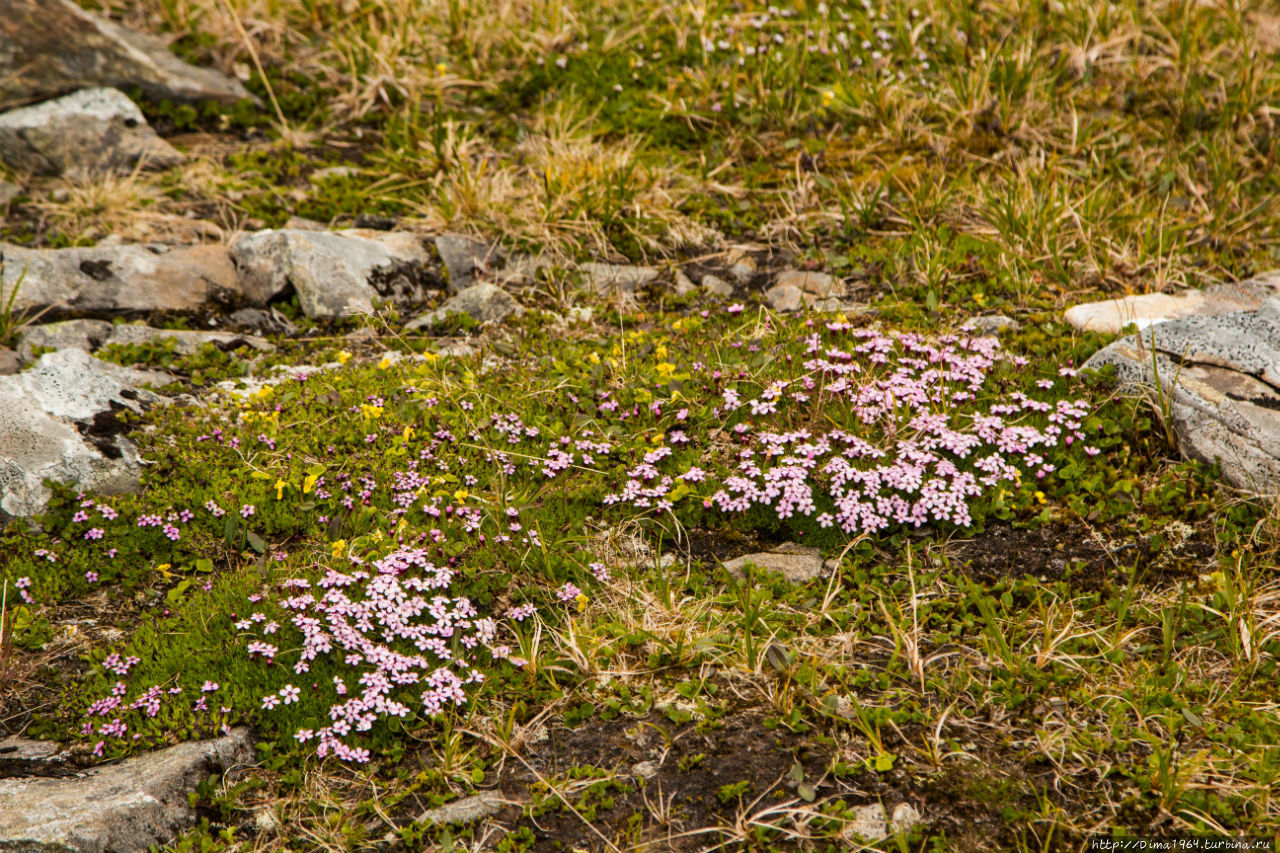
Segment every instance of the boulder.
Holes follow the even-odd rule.
[[[71,0],[0,0],[0,108],[46,99],[90,86],[108,86],[127,90],[137,88],[152,100],[190,101],[213,100],[228,103],[251,97],[239,82],[216,71],[191,66],[175,57],[160,40],[128,29],[83,9]]]
[[[414,284],[428,259],[420,239],[410,233],[357,230],[321,232],[281,229],[242,234],[233,244],[231,254],[239,273],[240,290],[252,303],[263,304],[293,287],[302,309],[310,318],[325,319],[372,313],[375,299],[393,297],[407,302],[423,296]]]
[[[138,168],[163,170],[182,163],[183,156],[154,132],[134,103],[116,89],[97,88],[84,90],[36,105],[0,114],[0,160],[17,171],[49,175],[102,173],[129,174]]]
[[[238,729],[219,739],[186,743],[126,759],[120,763],[100,766],[72,776],[13,778],[0,779],[0,850],[29,851],[44,853],[105,853],[109,851],[139,851],[169,843],[177,833],[194,824],[197,815],[188,802],[188,794],[212,772],[223,771],[246,763],[252,758],[252,743],[246,729]]]
[[[0,244],[0,304],[6,304],[16,286],[17,292],[12,308],[17,313],[51,310],[52,314],[135,314],[155,312],[196,312],[213,302],[234,303],[242,300],[228,248],[220,245],[202,245],[176,249],[160,245],[106,245],[90,248],[30,249]]]
[[[137,490],[140,471],[136,448],[119,434],[124,431],[115,414],[126,409],[140,412],[142,405],[159,401],[158,395],[137,387],[147,383],[163,385],[172,379],[167,374],[129,369],[101,361],[75,348],[42,355],[33,367],[20,374],[0,377],[0,519],[38,514],[52,494],[43,481],[49,479],[108,494]]]
[[[744,576],[747,563],[762,569],[779,573],[792,583],[805,583],[821,576],[824,572],[824,563],[819,549],[788,542],[778,546],[767,552],[747,554],[724,562],[725,569],[736,576]]]
[[[1097,369],[1114,364],[1121,387],[1147,394],[1161,410],[1183,456],[1219,466],[1225,479],[1244,492],[1269,495],[1280,493],[1280,297],[1267,300],[1255,311],[1176,318],[1151,327],[1145,332],[1118,340],[1091,357],[1083,367]]]
[[[439,325],[445,321],[450,313],[465,314],[481,324],[500,322],[513,314],[521,313],[522,309],[513,297],[497,286],[482,282],[468,287],[449,299],[438,309],[412,321],[406,328],[412,330],[420,330]]]
[[[586,263],[579,266],[590,289],[601,294],[634,293],[639,287],[652,281],[658,277],[658,270],[650,267],[596,263]]]
[[[1210,315],[1257,310],[1265,299],[1280,296],[1280,272],[1272,271],[1242,282],[1217,284],[1204,290],[1188,290],[1173,294],[1152,293],[1081,304],[1068,309],[1063,316],[1067,323],[1080,330],[1114,335],[1132,322],[1140,331],[1152,325],[1187,316]]]

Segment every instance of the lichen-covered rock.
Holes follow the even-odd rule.
[[[252,756],[252,744],[246,729],[239,729],[222,738],[181,744],[71,776],[14,778],[0,779],[0,851],[31,853],[132,853],[168,843],[178,832],[194,824],[196,815],[186,796],[211,773],[246,763]]]
[[[243,234],[232,244],[232,256],[239,273],[239,289],[253,304],[264,304],[291,287],[297,292],[300,308],[312,319],[329,319],[372,312],[374,301],[381,298],[421,298],[421,293],[400,294],[391,292],[384,286],[396,278],[412,281],[428,259],[420,239],[410,233],[363,230],[320,232],[280,229]]]
[[[0,0],[0,108],[57,96],[89,86],[108,86],[127,90],[138,87],[151,100],[192,101],[209,99],[228,103],[252,97],[239,82],[216,71],[188,65],[169,52],[161,40],[128,29],[79,7],[73,0]]]
[[[154,132],[134,103],[116,89],[97,88],[83,90],[29,107],[0,114],[0,160],[17,171],[51,175],[110,172],[126,175],[138,168],[161,170],[182,163],[183,156]]]
[[[127,409],[139,412],[142,405],[160,400],[158,396],[139,387],[144,384],[162,385],[171,379],[167,374],[129,369],[98,360],[81,350],[69,349],[43,355],[34,366],[23,373],[0,377],[0,520],[39,513],[51,495],[43,480],[49,479],[112,495],[137,489],[140,469],[135,447],[119,434],[123,431],[114,413]]]
[[[12,308],[17,313],[52,309],[51,314],[136,314],[156,312],[196,312],[215,302],[233,304],[243,299],[227,247],[219,245],[204,245],[182,248],[153,245],[107,245],[88,248],[30,249],[0,244],[0,304],[6,304],[16,287]]]
[[[1096,369],[1113,364],[1122,387],[1139,390],[1167,409],[1168,425],[1176,435],[1180,452],[1187,457],[1219,465],[1225,479],[1238,488],[1257,494],[1280,493],[1280,299],[1269,299],[1258,310],[1217,315],[1182,317],[1151,327],[1146,332],[1121,339],[1095,354],[1084,366]]]

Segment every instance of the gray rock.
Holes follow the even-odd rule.
[[[46,351],[68,349],[76,349],[91,353],[97,350],[111,334],[113,328],[111,322],[100,320],[79,319],[29,326],[18,336],[18,355],[23,363],[32,362],[37,356],[35,350]]]
[[[677,271],[675,282],[673,289],[674,294],[678,296],[685,296],[695,292],[697,288],[692,281],[683,271]]]
[[[711,274],[707,274],[702,277],[701,284],[704,290],[710,294],[727,298],[733,296],[734,292],[733,285],[723,279]]]
[[[421,823],[441,824],[466,823],[497,814],[507,802],[499,792],[482,792],[477,794],[447,803],[441,806],[424,811],[416,820]]]
[[[1259,494],[1280,494],[1280,299],[1270,299],[1256,311],[1178,318],[1155,325],[1142,334],[1126,337],[1099,351],[1084,364],[1087,369],[1115,365],[1120,386],[1145,393],[1159,406],[1177,440],[1179,451],[1186,457],[1220,465],[1224,479],[1241,490]]]
[[[1189,290],[1174,294],[1158,293],[1126,296],[1122,298],[1081,304],[1066,310],[1064,320],[1077,329],[1108,334],[1118,333],[1131,322],[1141,331],[1154,324],[1188,316],[1221,314],[1257,310],[1265,300],[1280,296],[1280,271],[1272,271],[1241,282],[1217,284],[1204,290]]]
[[[275,309],[266,310],[255,308],[244,308],[234,312],[228,317],[232,324],[242,328],[252,329],[269,333],[280,333],[293,336],[297,331],[297,327],[285,316]]]
[[[500,322],[513,314],[521,313],[522,309],[513,297],[495,285],[482,282],[469,287],[449,299],[438,309],[414,320],[405,327],[410,330],[421,330],[442,324],[450,313],[465,314],[482,324]]]
[[[795,270],[786,270],[779,274],[775,282],[775,286],[793,286],[807,294],[818,299],[824,299],[832,297],[840,298],[846,295],[845,284],[827,273]]]
[[[109,494],[133,491],[138,487],[140,470],[136,450],[131,443],[108,428],[86,442],[79,429],[110,427],[114,410],[140,411],[142,405],[159,401],[157,394],[137,387],[147,383],[160,386],[171,379],[167,374],[133,370],[104,362],[73,348],[43,355],[33,367],[20,374],[0,377],[0,519],[16,516],[29,516],[40,511],[51,495],[43,480],[50,479]]]
[[[779,312],[792,312],[801,310],[805,305],[805,293],[794,285],[785,284],[772,286],[765,295],[770,307]]]
[[[0,346],[0,375],[10,375],[18,372],[21,368],[21,361],[17,353],[13,350],[7,347]]]
[[[964,328],[973,330],[983,337],[997,337],[1004,329],[1016,330],[1020,327],[1020,323],[1006,316],[999,314],[974,317],[964,324]]]
[[[585,275],[586,282],[591,289],[600,294],[634,293],[639,287],[656,279],[659,273],[656,269],[649,267],[595,263],[584,263],[579,268]]]
[[[498,258],[498,247],[463,235],[446,233],[435,237],[435,246],[448,274],[448,290],[451,294],[460,292],[470,286],[476,273],[486,273],[490,263]]]
[[[819,577],[824,573],[824,562],[818,549],[802,546],[796,543],[784,543],[771,551],[744,555],[725,562],[724,568],[736,576],[743,576],[747,563],[751,563],[761,569],[780,573],[791,583],[804,583]]]
[[[6,206],[22,193],[23,189],[20,185],[10,182],[0,180],[0,206]]]
[[[14,287],[19,288],[12,307],[15,312],[33,312],[54,309],[53,313],[88,313],[109,314],[199,311],[212,301],[237,301],[242,299],[229,252],[224,245],[205,245],[176,249],[155,245],[112,245],[87,248],[53,249],[28,249],[0,244],[0,304],[8,300]]]
[[[188,805],[187,793],[212,772],[227,770],[250,761],[253,746],[246,730],[240,729],[216,740],[186,743],[95,768],[69,778],[0,778],[0,850],[47,853],[107,853],[145,850],[152,845],[165,845],[179,832],[195,823],[195,811]]]
[[[188,102],[209,99],[228,103],[251,97],[240,83],[220,73],[186,64],[169,52],[162,41],[125,28],[85,10],[70,0],[0,0],[0,108],[54,97],[89,86],[107,86],[128,90],[137,87],[150,99]]]
[[[33,106],[0,114],[0,160],[18,171],[45,175],[109,173],[128,174],[138,168],[160,170],[182,163],[183,156],[154,132],[134,103],[116,89],[97,88],[83,90]]]
[[[253,304],[263,304],[292,286],[297,294],[301,308],[310,318],[329,319],[356,314],[372,313],[374,300],[393,296],[386,286],[403,271],[414,272],[421,269],[428,258],[419,238],[409,233],[354,230],[331,232],[315,232],[281,229],[242,234],[233,244],[231,254],[239,273],[239,289]],[[408,297],[421,297],[416,292]]]

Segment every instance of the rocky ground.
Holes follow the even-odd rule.
[[[256,849],[626,850],[1081,849],[1093,833],[1275,835],[1280,726],[1273,688],[1280,646],[1275,498],[1280,491],[1280,291],[1264,194],[1251,225],[1197,243],[1229,181],[1187,189],[1201,206],[1179,251],[1099,261],[1081,241],[1042,242],[1115,184],[1102,182],[1043,214],[1056,189],[1018,184],[1037,133],[1003,128],[997,102],[965,114],[972,151],[1004,189],[940,176],[932,200],[901,171],[856,200],[839,194],[861,167],[838,151],[845,127],[874,126],[901,142],[892,107],[838,78],[814,86],[807,122],[775,115],[781,84],[731,70],[707,110],[647,127],[650,149],[618,136],[616,113],[583,137],[546,112],[510,139],[467,137],[460,127],[530,80],[483,75],[487,53],[439,36],[469,76],[422,58],[379,78],[381,104],[408,100],[390,81],[412,88],[435,116],[351,117],[343,88],[323,80],[324,120],[297,80],[331,67],[324,47],[353,37],[336,18],[309,35],[302,3],[276,20],[258,4],[162,4],[191,31],[166,45],[151,14],[110,5],[0,0],[0,296],[0,850]],[[702,23],[703,59],[752,30],[788,70],[867,16],[881,98],[932,73],[927,55],[960,68],[959,55],[918,39],[953,11],[927,5],[829,11],[724,8]],[[600,57],[594,76],[611,73],[607,22],[585,8],[547,43],[553,69]],[[739,110],[770,128],[757,140],[679,135],[715,126],[728,85],[754,81]],[[681,43],[679,24],[649,22],[654,42],[631,49],[628,88],[665,92],[639,72]],[[1065,55],[1050,88],[1106,72],[1098,45]],[[481,186],[515,200],[503,215],[468,208]],[[1093,246],[1117,240],[1143,216],[1100,221]],[[552,73],[503,20],[529,75]],[[706,158],[732,139],[735,180]],[[703,165],[669,167],[674,151],[697,144]],[[1267,33],[1268,17],[1245,9],[1246,32]],[[903,51],[888,73],[879,52]]]

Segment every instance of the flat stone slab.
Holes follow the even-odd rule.
[[[159,401],[159,396],[138,387],[148,382],[158,386],[170,380],[168,374],[134,370],[107,363],[74,348],[43,355],[33,367],[22,373],[0,377],[0,520],[39,513],[52,494],[43,482],[48,479],[112,495],[138,489],[140,469],[135,447],[120,435],[113,413],[125,409],[139,411],[143,404]]]
[[[18,171],[50,175],[104,173],[128,174],[139,168],[157,170],[167,169],[182,162],[183,156],[155,133],[135,104],[121,92],[107,88],[92,88],[25,108],[0,114],[0,160]]]
[[[92,768],[74,776],[10,778],[0,779],[0,850],[27,853],[130,853],[167,844],[177,833],[194,824],[196,816],[186,797],[210,773],[227,770],[246,762],[252,757],[252,743],[246,729],[239,729],[220,739],[186,743],[112,764]]]
[[[193,313],[212,303],[234,303],[243,300],[229,250],[223,245],[201,245],[181,249],[149,244],[131,245],[107,245],[88,248],[32,249],[0,244],[0,304],[7,302],[16,287],[13,308],[14,312],[36,312],[52,309],[51,316],[69,313],[110,315],[160,312]]]
[[[1092,356],[1083,367],[1097,369],[1114,364],[1120,386],[1150,395],[1158,406],[1161,395],[1167,402],[1169,422],[1183,456],[1219,466],[1225,479],[1240,490],[1265,495],[1280,493],[1280,297],[1266,300],[1258,310],[1207,316],[1192,316],[1171,320],[1117,341]]]
[[[1215,285],[1204,290],[1188,290],[1173,294],[1145,294],[1081,304],[1067,310],[1063,318],[1076,329],[1115,335],[1131,322],[1140,331],[1152,325],[1183,317],[1198,315],[1212,315],[1257,310],[1266,299],[1280,296],[1280,272],[1270,272],[1239,283]]]
[[[160,39],[131,30],[85,10],[70,0],[0,0],[0,109],[57,96],[86,87],[107,86],[128,90],[137,86],[149,99],[187,102],[210,99],[228,103],[252,97],[238,81],[216,71],[189,65],[172,54]]]
[[[290,287],[296,291],[302,311],[314,320],[372,313],[374,300],[395,296],[383,286],[402,272],[409,272],[408,279],[429,260],[420,237],[406,232],[388,232],[360,229],[326,232],[279,229],[242,234],[233,242],[231,254],[239,274],[239,289],[253,304],[264,304]]]
[[[746,565],[750,563],[762,569],[780,573],[791,583],[805,583],[823,575],[825,569],[824,562],[819,549],[788,542],[778,546],[770,551],[743,555],[723,563],[725,569],[739,578],[745,574]]]
[[[172,338],[175,352],[182,355],[193,355],[207,342],[226,350],[246,346],[262,352],[274,352],[275,346],[260,336],[233,332],[161,329],[139,324],[113,324],[107,321],[84,319],[77,319],[27,327],[18,337],[18,356],[25,362],[33,361],[37,350],[76,349],[92,353],[107,345],[140,345]]]

